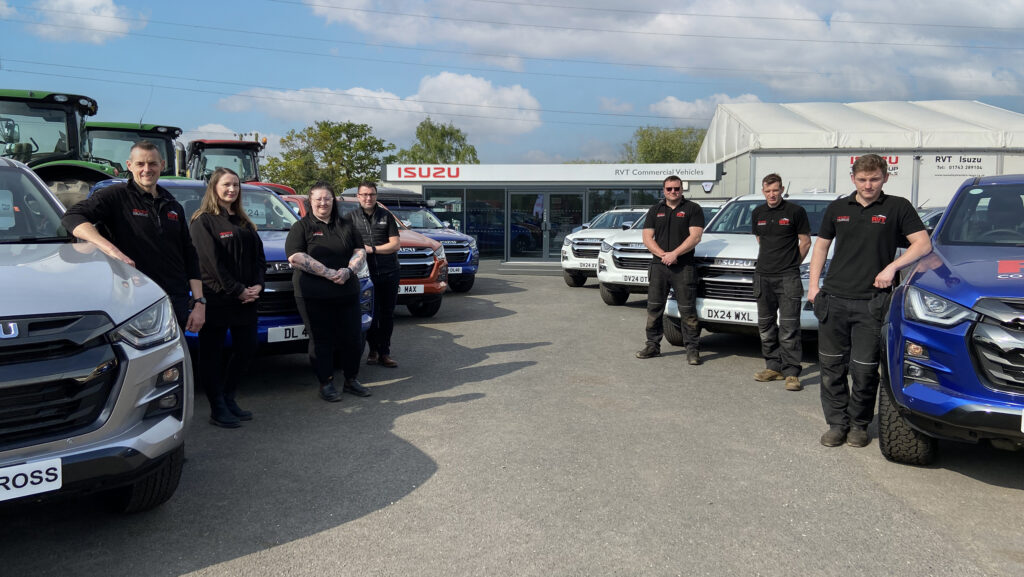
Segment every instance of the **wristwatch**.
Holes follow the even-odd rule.
[[[199,298],[194,298],[190,299],[190,303],[189,304],[190,308],[193,307],[197,303],[205,305],[207,304],[207,300],[204,296]]]

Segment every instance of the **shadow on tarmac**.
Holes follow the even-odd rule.
[[[389,506],[428,482],[439,468],[431,457],[392,431],[399,418],[425,411],[443,410],[446,405],[482,400],[485,394],[445,394],[463,383],[481,383],[535,364],[531,361],[485,364],[489,356],[495,352],[532,349],[548,343],[511,343],[473,349],[457,344],[453,335],[417,324],[417,319],[399,318],[396,329],[396,357],[402,364],[395,369],[363,365],[359,379],[374,392],[371,398],[344,397],[342,403],[330,404],[319,400],[313,374],[305,354],[256,359],[238,398],[241,404],[255,413],[255,419],[238,430],[220,430],[207,424],[209,410],[201,393],[196,400],[196,415],[186,443],[187,460],[178,492],[168,503],[150,512],[126,516],[106,513],[97,497],[65,498],[37,503],[10,504],[0,509],[0,550],[6,575],[127,575],[172,576],[198,570],[329,530]],[[492,319],[512,313],[497,307],[480,305]],[[355,545],[337,542],[337,551]],[[479,309],[465,318],[479,319]]]

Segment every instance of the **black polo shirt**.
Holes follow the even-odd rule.
[[[344,215],[359,231],[366,245],[377,247],[386,244],[391,236],[399,236],[397,221],[391,213],[377,205],[373,212],[368,216],[361,206]],[[385,254],[367,254],[367,262],[372,275],[395,273],[399,268],[397,253]]]
[[[192,222],[190,229],[194,245],[199,256],[204,293],[207,298],[235,301],[247,286],[263,285],[266,265],[262,241],[255,229],[244,225],[239,215],[229,215],[225,211],[220,214],[202,213]]]
[[[802,261],[799,250],[799,235],[810,235],[810,226],[805,209],[798,204],[782,199],[774,209],[766,203],[755,208],[752,214],[752,232],[759,238],[759,249],[756,267],[756,273],[767,275],[776,275],[797,272]]]
[[[286,257],[298,253],[305,253],[325,266],[332,269],[346,268],[355,250],[364,248],[364,244],[360,234],[347,219],[340,217],[332,218],[329,223],[324,223],[314,217],[312,211],[292,226],[286,239],[285,247]],[[360,283],[354,273],[344,285],[339,285],[321,276],[296,269],[293,273],[293,284],[296,296],[306,298],[339,298],[358,297]]]
[[[662,250],[671,251],[679,247],[690,235],[690,227],[704,228],[705,224],[702,208],[697,203],[682,198],[680,205],[673,210],[662,200],[650,208],[645,218],[644,229],[654,229],[654,240]],[[685,265],[693,263],[693,249],[677,258],[677,264]]]
[[[187,218],[182,207],[166,189],[157,186],[158,197],[138,189],[133,180],[100,189],[86,199],[69,208],[61,220],[68,232],[86,222],[101,226],[112,243],[123,253],[134,261],[137,269],[149,277],[170,296],[181,296],[190,294],[189,279],[201,279],[198,259],[189,231]]]
[[[909,201],[901,197],[888,195],[882,192],[876,200],[865,208],[856,201],[856,192],[836,200],[826,208],[818,234],[820,239],[835,240],[834,253],[822,286],[825,292],[842,297],[856,299],[867,299],[884,290],[873,287],[875,276],[894,260],[899,240],[911,234],[925,230],[923,223]]]

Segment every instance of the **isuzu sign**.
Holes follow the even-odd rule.
[[[384,180],[391,182],[466,182],[499,184],[508,183],[553,183],[633,182],[660,183],[666,176],[675,175],[682,179],[684,183],[713,181],[718,179],[717,165],[713,164],[681,164],[590,164],[586,165],[562,164],[478,165],[414,165],[390,164],[385,166]]]

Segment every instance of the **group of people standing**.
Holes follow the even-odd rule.
[[[186,216],[182,205],[157,182],[166,164],[156,144],[142,140],[132,147],[126,165],[131,176],[126,182],[104,188],[68,210],[61,223],[76,237],[93,243],[105,254],[140,270],[167,292],[180,329],[198,333],[198,379],[210,403],[210,424],[235,429],[254,415],[236,402],[238,386],[258,348],[256,304],[263,290],[266,264],[262,242],[255,226],[243,208],[239,175],[226,168],[218,168],[212,173],[198,211]],[[363,347],[357,272],[369,262],[371,278],[382,283],[377,287],[369,362],[396,368],[390,353],[393,311],[398,289],[397,257],[398,234],[393,215],[376,207],[376,186],[365,182],[359,188],[361,209],[342,217],[331,185],[317,182],[309,192],[310,211],[289,232],[285,247],[292,268],[295,299],[309,335],[309,357],[324,400],[337,403],[342,396],[333,383],[335,362],[339,363],[345,379],[342,391],[364,397],[371,394],[357,379]],[[225,345],[230,332],[231,346]]]
[[[914,207],[903,197],[886,195],[881,188],[889,180],[886,159],[872,153],[856,158],[851,169],[854,192],[830,203],[824,213],[810,261],[808,300],[812,302],[819,327],[820,399],[828,428],[819,440],[822,445],[864,447],[870,443],[867,427],[873,418],[879,380],[881,328],[890,301],[895,274],[932,251],[930,238]],[[804,208],[785,199],[781,176],[769,173],[761,182],[765,203],[753,210],[751,228],[759,244],[753,290],[757,302],[758,326],[766,368],[754,374],[755,381],[784,380],[786,390],[800,391],[801,354],[800,307],[804,293],[799,268],[811,247],[809,222]],[[673,175],[664,180],[664,199],[649,209],[642,238],[654,257],[650,269],[645,347],[635,355],[643,360],[660,355],[664,312],[669,286],[676,291],[688,364],[700,365],[698,320],[696,312],[697,277],[693,251],[702,238],[704,219],[699,205],[682,197],[681,179]],[[831,245],[835,244],[831,264],[822,284],[823,271]],[[897,257],[898,246],[907,245],[906,251]]]

